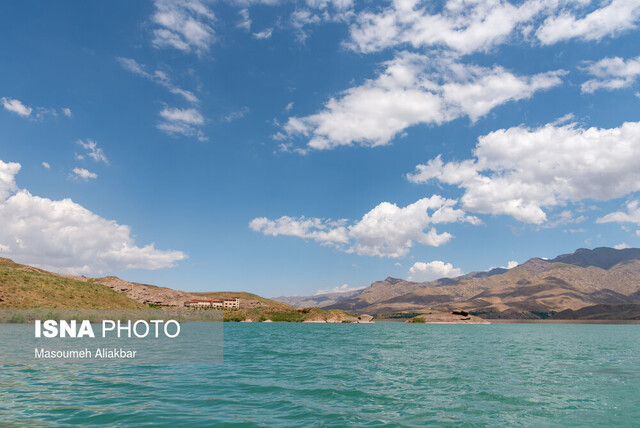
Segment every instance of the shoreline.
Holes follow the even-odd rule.
[[[638,325],[640,324],[640,320],[571,320],[549,319],[529,320],[531,319],[494,319],[488,320],[492,323],[501,324],[517,323],[518,324],[619,324]]]
[[[605,324],[612,325],[610,324],[627,325],[640,325],[640,320],[563,320],[555,319],[553,320],[547,319],[487,319],[485,320],[492,324]],[[375,319],[375,323],[393,323],[398,322],[405,323],[406,319]],[[470,324],[477,325],[480,323],[446,322],[427,322],[423,324]]]

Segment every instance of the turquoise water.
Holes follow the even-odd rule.
[[[224,364],[212,365],[169,365],[161,367],[111,364],[106,365],[65,363],[61,366],[0,364],[0,420],[3,426],[64,426],[68,425],[163,426],[424,426],[628,426],[640,424],[640,325],[540,325],[506,324],[482,325],[436,325],[395,323],[359,324],[225,324]]]

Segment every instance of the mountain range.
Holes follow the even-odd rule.
[[[611,318],[618,308],[630,317],[637,316],[640,320],[640,248],[617,249],[602,247],[593,249],[578,249],[574,253],[561,255],[553,259],[533,258],[522,264],[510,269],[499,268],[484,272],[474,272],[454,278],[443,278],[428,282],[415,282],[389,277],[384,280],[375,282],[362,290],[313,296],[277,297],[276,300],[296,306],[317,306],[327,309],[340,309],[356,313],[384,315],[403,313],[419,313],[427,310],[442,311],[462,309],[485,318],[580,318],[584,315],[593,318],[601,311]]]

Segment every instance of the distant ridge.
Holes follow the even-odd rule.
[[[583,248],[578,249],[574,253],[561,255],[550,261],[555,262],[570,264],[583,267],[594,266],[607,270],[616,265],[624,261],[635,260],[640,260],[640,249],[636,248],[621,249],[619,250],[607,247],[601,247],[590,250]]]
[[[404,312],[409,313],[431,310],[447,311],[454,309],[465,309],[486,318],[547,318],[566,310],[577,311],[583,308],[599,305],[613,305],[599,315],[588,316],[606,316],[608,320],[616,316],[630,316],[629,306],[616,306],[640,303],[640,248],[618,249],[601,247],[593,249],[579,249],[570,254],[564,254],[551,259],[533,258],[522,264],[511,269],[497,268],[484,272],[474,272],[454,278],[444,278],[433,281],[420,283],[389,277],[351,295],[333,296],[323,308],[348,310],[356,313],[391,314]],[[303,297],[299,302],[316,303],[325,299],[325,295]]]

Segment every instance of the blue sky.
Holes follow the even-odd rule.
[[[388,276],[426,280],[521,262],[535,256],[550,257],[582,247],[640,245],[640,97],[640,1],[525,0],[520,2],[455,0],[445,2],[253,1],[158,0],[147,2],[5,2],[0,7],[0,225],[0,255],[56,271],[97,276],[112,274],[131,280],[189,290],[247,290],[267,296],[313,294],[320,290],[357,288]]]

